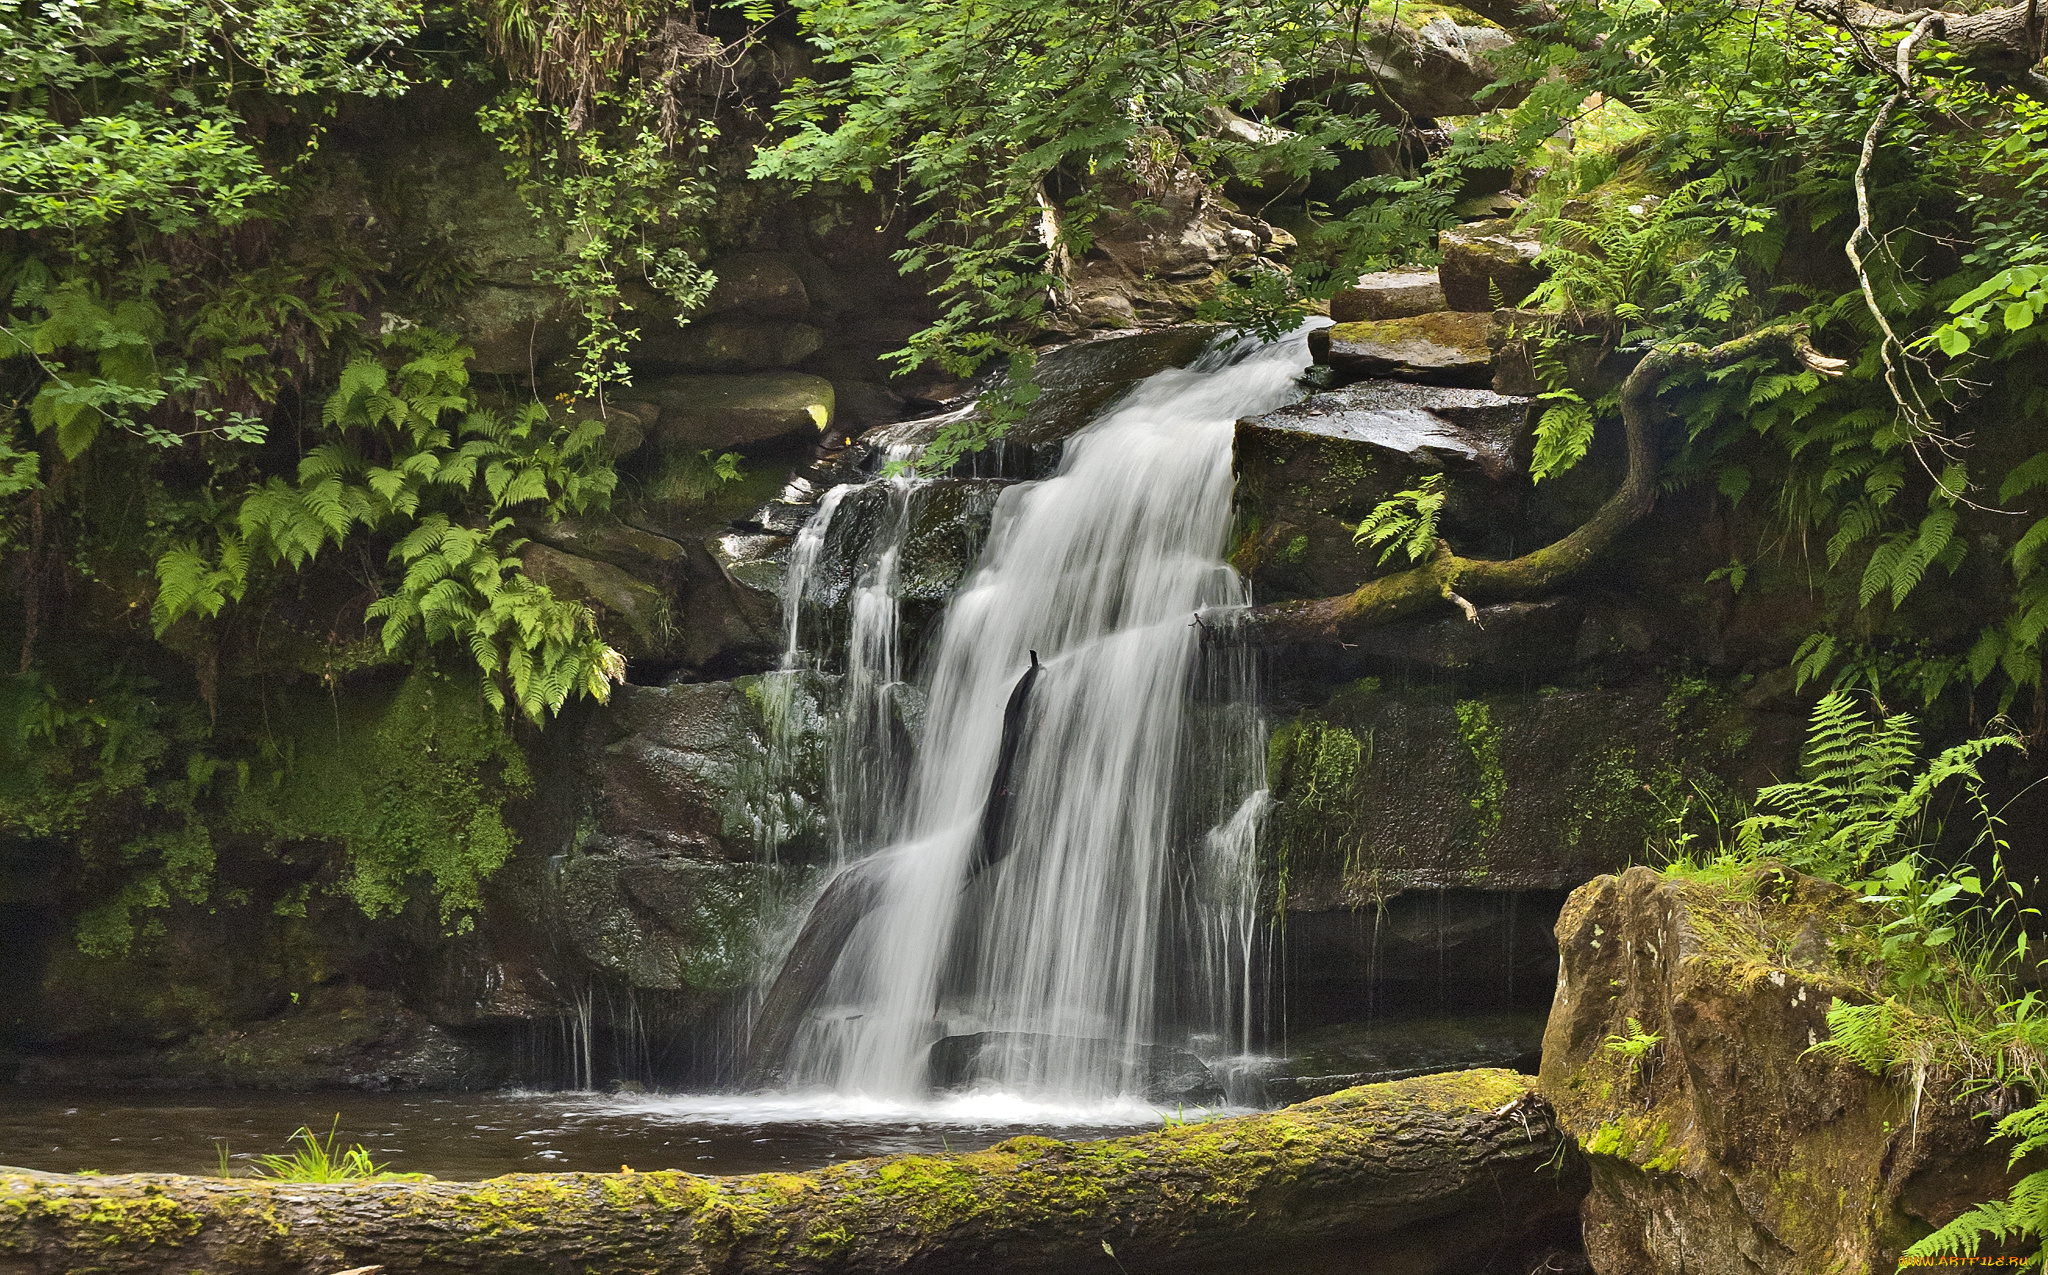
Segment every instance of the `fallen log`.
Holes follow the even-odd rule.
[[[109,1274],[324,1275],[375,1265],[387,1275],[695,1275],[699,1273],[1012,1272],[1286,1272],[1399,1271],[1409,1275],[1526,1271],[1554,1247],[1574,1245],[1583,1179],[1576,1167],[1558,1169],[1559,1137],[1528,1076],[1486,1069],[1362,1087],[1268,1114],[1180,1125],[1126,1138],[1071,1143],[1028,1135],[960,1156],[904,1155],[807,1171],[710,1178],[679,1172],[513,1175],[481,1182],[389,1181],[320,1185],[165,1175],[80,1176],[0,1169],[0,1271],[6,1275]]]

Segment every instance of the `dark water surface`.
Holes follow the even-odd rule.
[[[248,1174],[257,1154],[286,1152],[295,1129],[308,1124],[322,1135],[339,1116],[338,1148],[360,1143],[393,1172],[425,1172],[446,1179],[472,1179],[517,1172],[681,1169],[705,1174],[813,1168],[839,1160],[913,1151],[975,1150],[1024,1132],[1074,1139],[1108,1137],[1160,1127],[1163,1116],[1137,1101],[1082,1109],[1043,1106],[1000,1095],[964,1096],[913,1106],[842,1098],[562,1093],[371,1094],[238,1091],[117,1091],[0,1085],[0,1165],[55,1171],[219,1173],[219,1146],[226,1144],[234,1174]]]

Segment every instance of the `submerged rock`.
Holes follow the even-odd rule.
[[[1330,366],[1339,385],[1370,378],[1391,378],[1434,385],[1486,388],[1493,381],[1493,353],[1488,341],[1489,321],[1488,315],[1445,311],[1377,321],[1342,323],[1310,334],[1310,350],[1316,362]]]
[[[1595,879],[1575,891],[1556,925],[1563,964],[1544,1046],[1541,1088],[1585,1153],[1594,1178],[1583,1230],[1598,1275],[1677,1275],[1681,1272],[1890,1271],[1905,1246],[1974,1203],[2003,1192],[2005,1150],[1988,1146],[1979,1103],[1956,1102],[1942,1086],[1892,1082],[1811,1047],[1830,1035],[1826,1012],[1836,998],[1862,1003],[1876,995],[1878,975],[1865,934],[1873,920],[1850,889],[1766,865],[1726,881],[1670,876],[1642,867]],[[1661,1039],[1635,1064],[1606,1044],[1638,1030]]]

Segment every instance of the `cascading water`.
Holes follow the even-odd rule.
[[[1252,1030],[1246,996],[1254,942],[1251,846],[1263,804],[1260,736],[1245,659],[1202,650],[1202,612],[1244,603],[1244,586],[1222,559],[1231,518],[1233,422],[1291,400],[1308,356],[1302,333],[1272,344],[1242,341],[1148,380],[1070,442],[1055,476],[1004,491],[979,565],[952,602],[925,662],[924,737],[885,827],[864,816],[846,821],[856,837],[878,829],[887,846],[861,867],[867,909],[846,936],[778,1071],[791,1084],[897,1099],[925,1091],[930,1047],[942,1037],[1000,1040],[1001,1048],[981,1051],[977,1079],[1007,1090],[1072,1099],[1143,1093],[1149,1054],[1168,1033],[1221,1054],[1246,1048]],[[788,668],[799,667],[804,589],[832,520],[870,492],[888,501],[851,597],[845,688],[847,717],[833,771],[841,802],[873,812],[872,795],[896,786],[871,769],[900,667],[894,589],[908,516],[907,479],[833,490],[800,535],[791,567]],[[1044,668],[1030,690],[995,864],[978,869],[976,854],[1011,692],[1036,652]]]

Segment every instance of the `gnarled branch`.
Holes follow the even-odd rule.
[[[1333,642],[1444,601],[1485,603],[1524,600],[1547,594],[1584,568],[1624,530],[1648,513],[1656,500],[1658,462],[1651,428],[1660,410],[1655,399],[1664,379],[1683,369],[1724,367],[1764,351],[1778,350],[1822,375],[1841,376],[1847,362],[1819,355],[1801,325],[1766,328],[1711,348],[1689,342],[1652,350],[1628,376],[1619,393],[1628,460],[1624,482],[1587,522],[1548,546],[1509,560],[1465,558],[1440,541],[1430,559],[1412,569],[1371,580],[1349,595],[1264,605],[1240,613],[1234,624],[1209,626],[1222,639],[1262,645]]]

